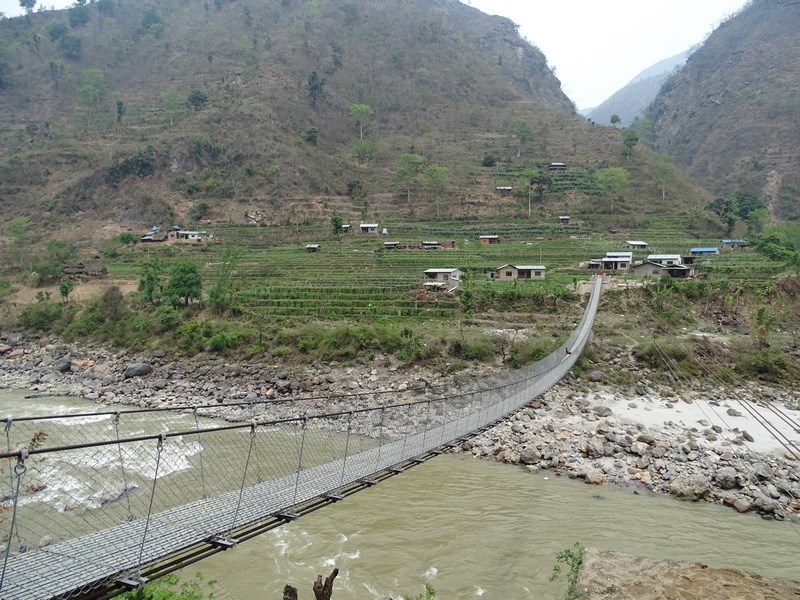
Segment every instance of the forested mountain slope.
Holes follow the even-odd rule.
[[[749,193],[758,197],[776,218],[800,219],[800,96],[797,91],[800,87],[800,3],[788,0],[753,0],[747,7],[719,27],[698,50],[691,55],[683,69],[666,83],[651,108],[656,150],[674,156],[678,164],[722,195]]]

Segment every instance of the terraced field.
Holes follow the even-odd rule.
[[[326,320],[373,318],[431,319],[456,319],[463,307],[458,294],[424,289],[424,270],[432,268],[458,268],[464,273],[461,289],[500,292],[510,289],[522,297],[571,287],[590,274],[582,264],[611,250],[620,250],[625,239],[640,239],[648,242],[651,250],[634,254],[641,261],[649,252],[686,254],[692,246],[717,246],[719,239],[695,239],[688,234],[690,217],[648,217],[644,229],[610,233],[591,230],[591,217],[583,217],[568,225],[520,220],[385,223],[389,235],[368,236],[353,231],[336,240],[327,228],[303,225],[268,227],[226,225],[214,228],[213,234],[221,243],[150,245],[137,244],[131,251],[123,253],[108,266],[113,277],[138,279],[144,261],[158,256],[169,262],[187,258],[200,266],[208,290],[220,271],[224,248],[234,248],[237,256],[233,274],[237,304],[250,314],[266,319],[315,318]],[[697,266],[701,277],[756,281],[771,277],[784,267],[751,250],[727,252],[701,261]],[[490,280],[487,274],[505,264],[541,264],[547,267],[547,281],[500,282]],[[390,240],[414,245],[424,240],[455,241],[455,249],[423,250],[386,250],[382,242]],[[502,243],[491,245],[479,244],[478,237],[484,234],[499,234]],[[306,243],[320,243],[320,251],[312,253],[306,250]]]

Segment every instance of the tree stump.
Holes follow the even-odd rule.
[[[312,587],[316,600],[331,600],[333,589],[333,583],[339,572],[338,568],[335,568],[323,583],[321,574],[318,576]],[[283,600],[298,600],[298,590],[292,586],[287,584],[284,588],[283,593]]]
[[[298,594],[297,589],[287,584],[284,588],[283,593],[283,600],[298,600]]]
[[[338,568],[335,568],[327,578],[323,584],[321,575],[318,575],[316,582],[312,585],[316,600],[330,600],[332,595],[333,587],[333,583],[339,572]]]

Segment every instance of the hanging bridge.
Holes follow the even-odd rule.
[[[232,423],[209,418],[215,407],[131,410],[5,419],[6,452],[2,452],[3,478],[0,484],[1,600],[60,598],[106,598],[173,571],[341,499],[423,461],[509,415],[552,387],[571,369],[590,337],[600,295],[601,277],[596,279],[581,321],[563,345],[539,362],[480,383],[478,389],[455,395],[435,395],[416,402],[355,407],[332,397],[237,405],[239,414]]]

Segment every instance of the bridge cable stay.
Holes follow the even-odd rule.
[[[233,515],[230,528],[225,536],[225,541],[232,544],[236,542],[232,538],[232,533],[236,527],[236,523],[242,503],[242,498],[247,480],[248,469],[253,453],[253,449],[255,444],[256,436],[255,422],[251,422],[251,426],[249,435],[250,439],[247,457],[245,463],[242,476],[242,480],[235,509]]]
[[[797,432],[800,433],[800,424],[790,416],[770,402],[764,402],[757,405],[765,408],[774,414]],[[724,369],[725,375],[735,382],[739,388],[747,389],[752,391],[752,385],[733,371],[721,365],[717,365]],[[710,375],[724,387],[730,391],[732,386],[716,373],[712,371],[704,364],[700,366]],[[706,353],[701,351],[700,355],[710,361],[714,361],[714,359]]]
[[[189,405],[167,413],[170,418],[130,422],[133,432],[124,438],[125,410],[118,428],[109,424],[115,413],[85,414],[86,424],[65,416],[24,420],[7,427],[7,452],[0,452],[0,459],[19,460],[32,435],[46,429],[50,446],[33,448],[26,457],[27,473],[18,475],[18,512],[12,531],[0,520],[2,540],[7,542],[0,595],[5,600],[38,600],[42,598],[102,598],[129,573],[153,579],[225,548],[213,541],[224,534],[241,541],[285,523],[287,516],[307,513],[395,474],[396,469],[434,456],[440,447],[456,444],[521,407],[551,387],[571,369],[589,339],[599,297],[601,281],[598,277],[584,314],[564,344],[537,363],[476,383],[473,390],[457,393],[427,389],[427,399],[360,407],[351,400],[347,410],[330,410],[334,403],[300,401],[263,404],[270,409],[249,422],[202,421],[207,415]],[[254,403],[245,403],[239,418],[257,412]],[[331,428],[342,434],[332,444]],[[392,398],[372,392],[361,397]],[[125,504],[119,501],[129,488]]]
[[[139,556],[135,574],[130,581],[132,587],[136,587],[147,582],[146,578],[142,578],[142,569],[144,550],[151,519],[153,505],[158,479],[158,474],[161,461],[164,444],[166,440],[166,434],[161,434],[158,439],[156,450],[156,460],[147,515],[145,521],[143,534],[139,552]]]
[[[115,429],[115,433],[117,441],[117,445],[120,468],[123,480],[123,493],[126,499],[127,511],[127,518],[129,521],[133,519],[131,508],[130,496],[128,493],[129,485],[124,462],[122,450],[122,446],[120,442],[119,421],[120,423],[119,412],[117,412],[114,417],[113,421]]]

